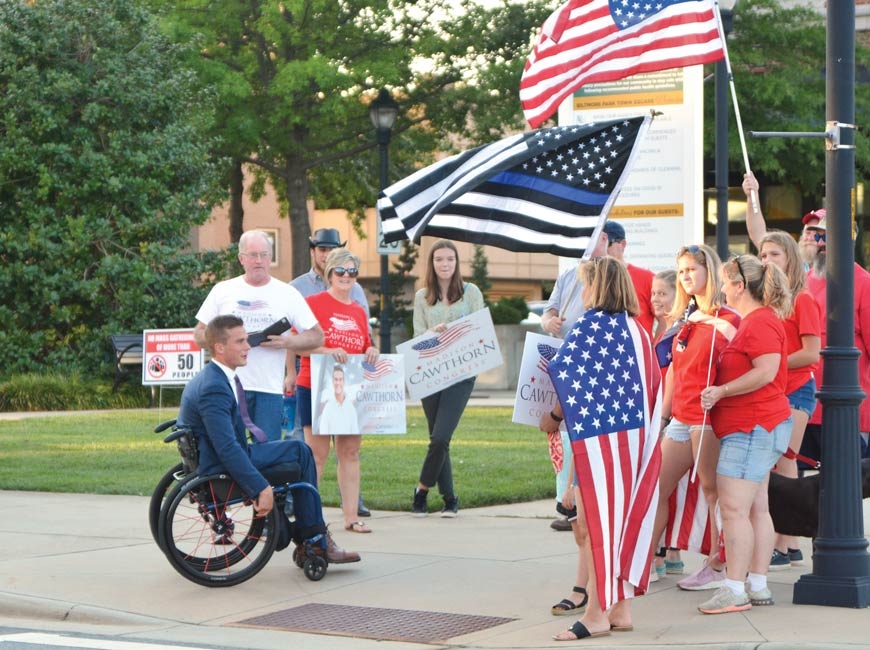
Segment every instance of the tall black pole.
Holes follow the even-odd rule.
[[[729,191],[728,152],[728,101],[729,79],[726,60],[722,59],[715,64],[714,84],[715,88],[715,175],[717,206],[716,233],[716,249],[720,259],[728,259],[729,252],[728,195]],[[727,35],[731,30],[733,22],[733,15],[731,10],[724,9],[720,7],[720,12],[724,34]]]
[[[859,457],[859,405],[864,397],[858,378],[858,351],[854,346],[854,248],[852,239],[853,195],[855,188],[854,122],[855,38],[855,0],[829,0],[827,9],[826,114],[828,132],[826,162],[827,258],[826,262],[827,320],[827,344],[822,353],[824,360],[822,385],[818,395],[822,405],[822,461],[819,529],[813,556],[813,572],[802,576],[794,586],[793,603],[858,607],[870,607],[870,559],[864,534]]]
[[[391,350],[390,288],[388,255],[381,254],[380,259],[380,288],[381,294],[380,317],[380,352],[390,354]],[[380,190],[385,189],[389,184],[389,167],[388,148],[391,138],[391,128],[376,128],[380,159]]]

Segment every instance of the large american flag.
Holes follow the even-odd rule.
[[[509,250],[525,252],[547,252],[555,255],[582,257],[592,237],[597,237],[630,169],[639,142],[648,129],[651,117],[644,116],[587,124],[548,128],[516,135],[445,159],[418,171],[381,192],[378,207],[385,240],[389,242],[409,238],[418,243],[423,235],[495,246]]]
[[[711,62],[725,58],[713,0],[570,0],[558,8],[544,23],[539,37],[527,61],[520,85],[520,97],[526,118],[532,127],[537,127],[556,112],[561,102],[586,83],[614,81],[636,74]]]
[[[649,338],[634,319],[624,314],[611,314],[598,310],[588,310],[580,317],[549,366],[548,371],[562,407],[574,455],[578,484],[587,521],[602,608],[607,609],[615,602],[644,593],[648,585],[653,526],[658,497],[658,483],[661,461],[659,443],[661,376]]]

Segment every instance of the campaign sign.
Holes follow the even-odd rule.
[[[205,353],[194,340],[193,329],[165,329],[163,330],[143,330],[143,385],[173,385],[186,384],[203,368]]]
[[[314,354],[311,358],[312,432],[316,435],[406,434],[406,402],[404,386],[404,358],[397,354],[381,354],[374,364],[367,363],[363,354],[349,355],[346,363],[337,363],[332,355]]]
[[[440,333],[429,332],[396,346],[397,352],[405,355],[406,383],[410,397],[415,400],[430,395],[459,382],[501,365],[503,361],[489,310],[485,308],[449,323],[446,330]]]
[[[520,368],[512,422],[531,425],[538,427],[542,415],[551,411],[556,405],[558,400],[550,378],[547,372],[547,365],[559,349],[563,341],[555,337],[529,332],[526,336]]]

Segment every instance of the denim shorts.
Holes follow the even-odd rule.
[[[809,416],[813,415],[816,405],[816,384],[814,378],[811,377],[806,383],[787,395],[790,406],[793,410],[801,410]]]
[[[665,437],[676,442],[691,442],[690,430],[693,428],[701,429],[699,424],[691,425],[681,422],[673,417],[665,430]],[[705,427],[706,429],[710,429],[709,422]]]
[[[297,385],[296,394],[297,401],[296,408],[300,425],[301,426],[312,426],[312,421],[311,394],[311,389]]]
[[[761,483],[787,448],[790,439],[793,419],[789,417],[769,431],[757,424],[750,433],[740,432],[729,434],[721,438],[717,473],[727,477],[746,480]]]

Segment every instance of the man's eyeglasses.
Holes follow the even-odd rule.
[[[351,277],[357,277],[359,273],[359,268],[338,266],[332,269],[332,272],[341,277],[347,275]]]
[[[267,251],[265,252],[256,252],[248,253],[246,252],[241,254],[247,257],[257,260],[261,259],[266,260],[271,258],[271,253]]]
[[[805,229],[804,234],[811,236],[815,242],[826,242],[826,232],[824,231]]]

